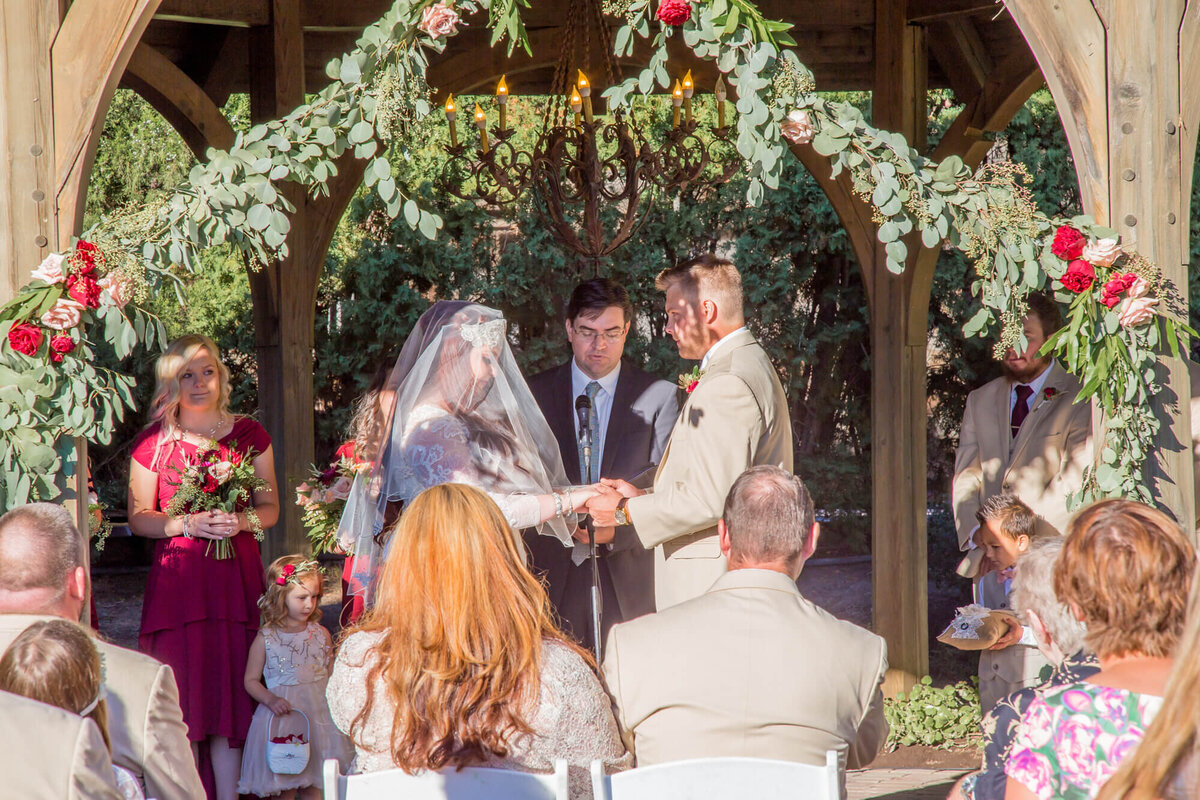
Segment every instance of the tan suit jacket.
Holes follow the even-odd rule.
[[[59,708],[6,692],[0,692],[0,796],[25,800],[123,800],[116,786],[111,761],[99,729],[94,722]]]
[[[886,739],[888,727],[884,718],[881,687],[887,665],[885,640],[853,624],[839,620],[805,599],[789,576],[769,570],[737,569],[724,574],[704,595],[671,608],[614,627],[609,636],[602,672],[616,702],[623,739],[640,766],[700,757],[758,757],[824,765],[826,750],[837,749],[851,768],[869,763]]]
[[[179,702],[177,685],[171,668],[144,654],[96,639],[96,646],[105,659],[108,721],[113,763],[130,771],[145,783],[146,796],[164,800],[191,800],[205,795],[193,758]],[[0,651],[6,648],[18,634],[31,624],[55,617],[19,614],[0,614]]]
[[[1013,493],[1060,533],[1064,533],[1071,515],[1067,509],[1067,495],[1081,489],[1083,470],[1092,460],[1090,403],[1073,404],[1081,385],[1053,361],[1042,392],[1035,401],[1016,438],[1011,437],[1009,404],[1012,383],[1005,377],[997,378],[968,394],[956,457],[952,491],[955,520],[960,547],[965,550],[977,523],[975,513],[988,497],[1004,492]],[[1053,397],[1046,397],[1046,389],[1053,390]]]
[[[686,399],[656,473],[652,492],[629,500],[628,508],[632,523],[643,546],[656,549],[655,578],[656,607],[659,611],[704,593],[727,568],[718,546],[716,523],[720,519],[728,491],[742,472],[755,465],[777,465],[791,472],[793,464],[792,430],[785,394],[767,354],[746,329],[728,335],[710,361],[694,391]]]

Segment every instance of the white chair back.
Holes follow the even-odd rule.
[[[694,759],[634,769],[609,776],[604,774],[602,761],[592,761],[591,768],[594,800],[746,800],[838,800],[840,796],[839,763],[837,750],[829,750],[824,767],[777,760],[735,757]]]
[[[411,775],[400,769],[353,775],[341,775],[337,759],[327,759],[324,763],[324,796],[326,800],[375,800],[397,798],[405,800],[569,800],[567,762],[561,759],[555,762],[555,771],[551,774],[536,774],[496,768],[465,768],[459,771],[452,769]]]

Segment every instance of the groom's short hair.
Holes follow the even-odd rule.
[[[679,284],[685,295],[698,302],[708,298],[715,302],[722,318],[728,321],[739,321],[744,318],[742,283],[740,274],[733,262],[712,253],[707,253],[666,269],[657,276],[655,286],[659,291],[666,292],[672,285]]]
[[[811,496],[800,478],[777,466],[763,465],[749,468],[736,479],[726,499],[722,516],[730,539],[731,558],[754,563],[786,563],[793,566],[807,545],[815,523],[815,513]]]

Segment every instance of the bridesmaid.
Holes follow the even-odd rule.
[[[253,493],[253,507],[263,528],[273,526],[280,515],[269,434],[255,420],[229,413],[229,371],[220,361],[218,348],[208,337],[187,334],[172,343],[156,364],[157,383],[151,406],[151,424],[134,440],[129,487],[130,526],[134,534],[157,540],[144,600],[138,648],[173,667],[178,684],[183,715],[198,764],[203,744],[208,746],[216,800],[235,800],[242,748],[255,705],[242,686],[249,647],[257,632],[259,614],[256,603],[264,588],[261,556],[244,508],[235,513],[216,511],[168,516],[165,511],[189,459],[213,440],[251,457],[255,473],[269,487]],[[205,553],[212,540],[230,540],[235,558],[218,560]]]

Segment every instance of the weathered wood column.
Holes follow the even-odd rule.
[[[1184,0],[1145,0],[1137,3],[1083,0],[1006,0],[1006,5],[1037,58],[1058,107],[1076,164],[1084,208],[1099,221],[1118,231],[1126,243],[1157,264],[1183,297],[1182,318],[1187,319],[1187,269],[1192,169],[1196,143],[1196,123],[1200,108],[1200,67],[1197,63],[1200,31],[1200,9]],[[1150,474],[1154,496],[1191,530],[1194,513],[1188,374],[1181,360],[1166,358],[1161,363],[1167,389],[1155,402],[1163,427],[1151,456]]]

